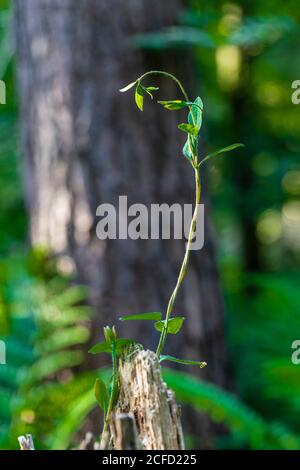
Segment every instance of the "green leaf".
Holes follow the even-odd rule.
[[[178,110],[191,105],[194,103],[180,100],[174,100],[172,101],[158,101],[158,103],[162,105],[165,108],[171,110]]]
[[[173,26],[164,28],[157,32],[147,33],[135,35],[130,38],[130,40],[135,48],[144,49],[155,50],[155,51],[175,49],[194,46],[198,47],[211,48],[216,47],[215,40],[210,33],[203,31],[199,26],[200,24],[198,19],[197,22],[197,27],[187,26]]]
[[[202,368],[206,367],[207,363],[206,362],[196,361],[189,360],[179,359],[175,357],[166,355],[162,355],[161,357],[160,355],[160,362],[165,361],[169,361],[186,365],[196,365]]]
[[[104,414],[105,414],[108,407],[109,397],[106,385],[105,384],[102,379],[98,378],[97,378],[95,382],[94,391],[95,397],[101,409],[103,410]]]
[[[129,84],[123,88],[118,91],[122,92],[125,92],[129,90],[130,89],[135,86],[136,82],[136,81]]]
[[[157,91],[160,89],[157,87],[152,86],[146,87],[145,87],[141,85],[142,89],[152,98],[150,99],[153,99],[153,95],[152,93],[153,91]]]
[[[163,315],[159,312],[149,312],[151,313],[146,313],[131,315],[124,316],[119,318],[119,320],[123,321],[140,320],[148,320],[157,321],[161,320],[162,316]]]
[[[91,348],[88,352],[92,354],[98,354],[103,352],[111,354],[111,344],[107,342],[99,342]]]
[[[89,353],[94,354],[99,354],[104,352],[110,354],[112,353],[112,348],[110,343],[106,342],[100,342],[95,345],[89,350]],[[132,344],[136,343],[132,340],[128,339],[118,338],[115,343],[115,350],[118,355],[120,355],[125,347],[131,344]]]
[[[189,112],[188,118],[188,122],[193,125],[195,125],[198,129],[200,131],[202,124],[202,123],[203,103],[200,97],[197,97],[191,107],[190,114]]]
[[[177,334],[180,330],[182,326],[185,319],[184,317],[173,317],[168,320],[168,327],[167,332],[170,334]],[[162,332],[165,326],[166,322],[166,320],[162,320],[164,321],[159,321],[154,324],[155,329],[160,332]]]
[[[143,89],[140,83],[141,82],[138,82],[135,93],[135,100],[138,108],[142,111],[143,111],[144,98],[143,93]]]
[[[198,131],[196,135],[188,133],[188,138],[183,148],[183,155],[190,160],[192,160],[194,155],[196,155],[198,151],[198,146],[199,132],[201,128],[202,124],[203,103],[200,97],[197,97],[191,107],[188,117],[188,123],[192,126],[196,127]]]
[[[189,135],[188,138],[183,148],[183,154],[187,159],[192,160],[191,143],[190,145],[189,139]]]
[[[116,346],[116,352],[118,355],[122,354],[123,351],[125,347],[136,344],[135,341],[134,341],[130,339],[119,338],[116,342],[115,348]]]
[[[210,159],[221,154],[228,152],[237,148],[245,147],[245,145],[240,143],[236,143],[231,145],[230,145],[219,150],[208,155],[202,160],[201,161],[199,165],[200,166]]]
[[[185,132],[192,135],[197,136],[199,131],[197,127],[195,125],[184,123],[178,125],[178,128],[184,132]]]

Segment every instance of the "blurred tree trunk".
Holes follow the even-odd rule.
[[[191,85],[191,65],[178,50],[159,55],[131,48],[129,39],[132,34],[158,30],[175,22],[178,9],[178,1],[116,0],[15,0],[21,101],[22,143],[25,188],[30,221],[31,242],[35,245],[45,245],[59,256],[59,266],[66,271],[74,268],[78,280],[90,286],[91,301],[97,313],[94,323],[93,340],[101,336],[100,324],[116,324],[120,314],[164,310],[174,285],[184,250],[184,241],[121,240],[101,241],[96,237],[96,207],[103,202],[118,205],[118,195],[128,195],[128,203],[188,203],[193,201],[193,172],[180,153],[184,137],[177,131],[178,113],[170,113],[147,101],[144,114],[135,107],[131,92],[120,94],[119,89],[150,68],[162,68],[174,73]],[[210,225],[206,220],[206,240],[204,249],[191,255],[191,264],[174,311],[187,317],[183,334],[167,345],[168,351],[183,357],[205,360],[209,366],[200,375],[220,385],[225,383],[224,321]],[[117,324],[120,331],[153,348],[158,336],[149,324]],[[203,446],[209,443],[213,428],[202,418],[197,424],[192,417],[192,430],[201,434]],[[156,80],[162,99],[179,97],[178,90],[168,81]]]

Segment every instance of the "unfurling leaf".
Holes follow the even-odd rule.
[[[117,336],[116,331],[114,325],[112,328],[108,326],[107,326],[105,327],[104,328],[104,336],[106,340],[107,344],[108,343],[116,342],[117,338]]]
[[[202,123],[203,103],[200,97],[197,97],[193,103],[192,104],[190,112],[188,117],[188,121],[189,123],[195,125],[200,131],[202,124]]]
[[[174,100],[172,101],[158,101],[159,105],[160,104],[167,109],[172,110],[178,110],[191,105],[194,103],[180,100]]]
[[[148,312],[150,313],[146,313],[131,315],[124,316],[119,318],[122,321],[141,320],[148,320],[157,321],[161,320],[162,316],[163,315],[159,312]]]
[[[106,385],[105,384],[100,378],[97,378],[95,382],[94,391],[95,397],[101,409],[103,410],[104,414],[106,414],[106,411],[108,407],[109,397]]]
[[[231,145],[230,145],[219,150],[208,155],[202,160],[201,161],[199,165],[200,166],[210,159],[221,154],[228,152],[237,148],[245,147],[245,145],[240,143],[236,143]]]
[[[125,92],[134,87],[136,83],[136,82],[136,81],[129,84],[123,88],[118,91],[122,92]]]
[[[172,356],[171,356],[164,355],[160,356],[160,362],[164,361],[168,361],[182,364],[187,365],[196,365],[202,368],[206,367],[207,363],[205,362],[188,360],[180,359],[177,358]]]
[[[135,93],[135,100],[138,107],[142,112],[143,110],[144,98],[143,93],[143,89],[140,83],[141,82],[138,82]]]
[[[145,87],[141,85],[143,90],[152,98],[150,99],[153,99],[153,95],[152,92],[157,91],[160,89],[157,87],[152,86],[146,87]]]
[[[185,132],[192,135],[197,136],[199,131],[197,127],[195,125],[184,123],[178,125],[178,128],[184,132]]]
[[[180,330],[185,319],[184,317],[173,317],[168,320],[168,322],[167,333],[172,334],[177,334]],[[159,321],[154,324],[155,329],[160,332],[162,332],[166,324],[166,320],[162,320],[164,321]]]
[[[188,133],[188,138],[183,148],[183,155],[190,160],[192,160],[193,156],[197,155],[198,150],[198,146],[199,132],[201,128],[202,124],[202,119],[203,103],[200,97],[197,97],[191,107],[188,117],[188,122],[191,126],[195,126],[198,131],[195,135]]]

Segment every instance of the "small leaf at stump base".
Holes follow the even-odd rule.
[[[110,343],[106,342],[99,342],[91,348],[88,352],[92,354],[98,354],[103,352],[111,354],[111,347]]]
[[[131,315],[127,315],[119,318],[119,320],[123,321],[142,320],[148,320],[157,321],[161,320],[162,316],[161,312],[150,312],[148,313],[137,314]]]
[[[108,392],[105,383],[99,378],[97,378],[95,382],[94,391],[95,397],[101,409],[102,409],[104,413],[105,415],[108,406],[109,398]]]
[[[110,343],[106,342],[100,342],[93,346],[89,351],[89,353],[94,354],[99,354],[104,352],[110,354],[112,353],[112,348]],[[135,344],[136,343],[132,340],[128,339],[118,338],[115,343],[115,350],[118,355],[122,354],[123,351],[125,347]]]
[[[168,320],[168,325],[167,332],[170,334],[177,334],[180,330],[182,326],[185,319],[184,317],[173,317]],[[162,320],[164,321],[159,321],[154,324],[155,329],[160,332],[162,332],[166,323],[166,320]]]
[[[180,359],[177,358],[172,356],[162,355],[164,356],[160,356],[160,362],[164,361],[168,361],[177,363],[185,365],[196,365],[200,367],[201,368],[203,368],[207,366],[207,363],[205,362],[188,360]]]

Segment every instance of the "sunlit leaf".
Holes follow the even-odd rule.
[[[199,131],[197,127],[195,125],[184,123],[178,125],[178,128],[184,132],[185,132],[192,135],[197,136]]]
[[[194,125],[200,130],[202,125],[202,121],[203,103],[200,97],[198,96],[195,100],[191,107],[190,114],[189,112],[188,118],[188,122],[193,125]]]
[[[171,356],[166,355],[162,355],[161,357],[160,355],[160,362],[167,361],[178,363],[185,365],[196,365],[202,368],[206,367],[207,363],[206,362],[187,360],[181,359]]]
[[[90,347],[89,353],[94,354],[98,354],[103,352],[107,353],[111,353],[111,344],[107,342],[99,342],[91,348]]]
[[[161,320],[162,314],[159,312],[148,312],[150,313],[146,313],[131,315],[124,316],[119,318],[122,321],[141,320],[148,320],[157,321]]]
[[[161,50],[173,48],[188,47],[192,46],[208,48],[215,48],[215,41],[212,35],[200,28],[200,23],[198,20],[197,27],[181,26],[173,26],[162,29],[158,32],[135,35],[131,40],[134,46],[142,49]]]
[[[198,150],[198,146],[199,132],[201,128],[202,124],[202,119],[203,103],[200,97],[197,97],[191,107],[188,117],[188,123],[192,126],[196,127],[197,132],[194,136],[192,133],[188,133],[188,137],[186,142],[183,148],[183,155],[190,160],[194,157],[192,156],[197,155]]]
[[[162,105],[165,108],[169,110],[178,110],[192,105],[194,103],[181,100],[174,100],[170,101],[158,101],[158,103]]]
[[[138,108],[142,111],[143,111],[144,99],[143,93],[143,89],[140,83],[138,82],[135,93],[135,100]]]
[[[109,398],[107,388],[105,384],[102,379],[98,378],[97,378],[95,382],[94,390],[94,394],[97,401],[101,409],[102,409],[104,413],[105,415],[108,406]]]
[[[180,330],[184,321],[185,317],[173,317],[168,320],[168,325],[167,332],[171,334],[177,334]],[[162,332],[165,326],[166,322],[166,320],[162,320],[164,321],[159,321],[154,324],[155,329],[160,332]]]

